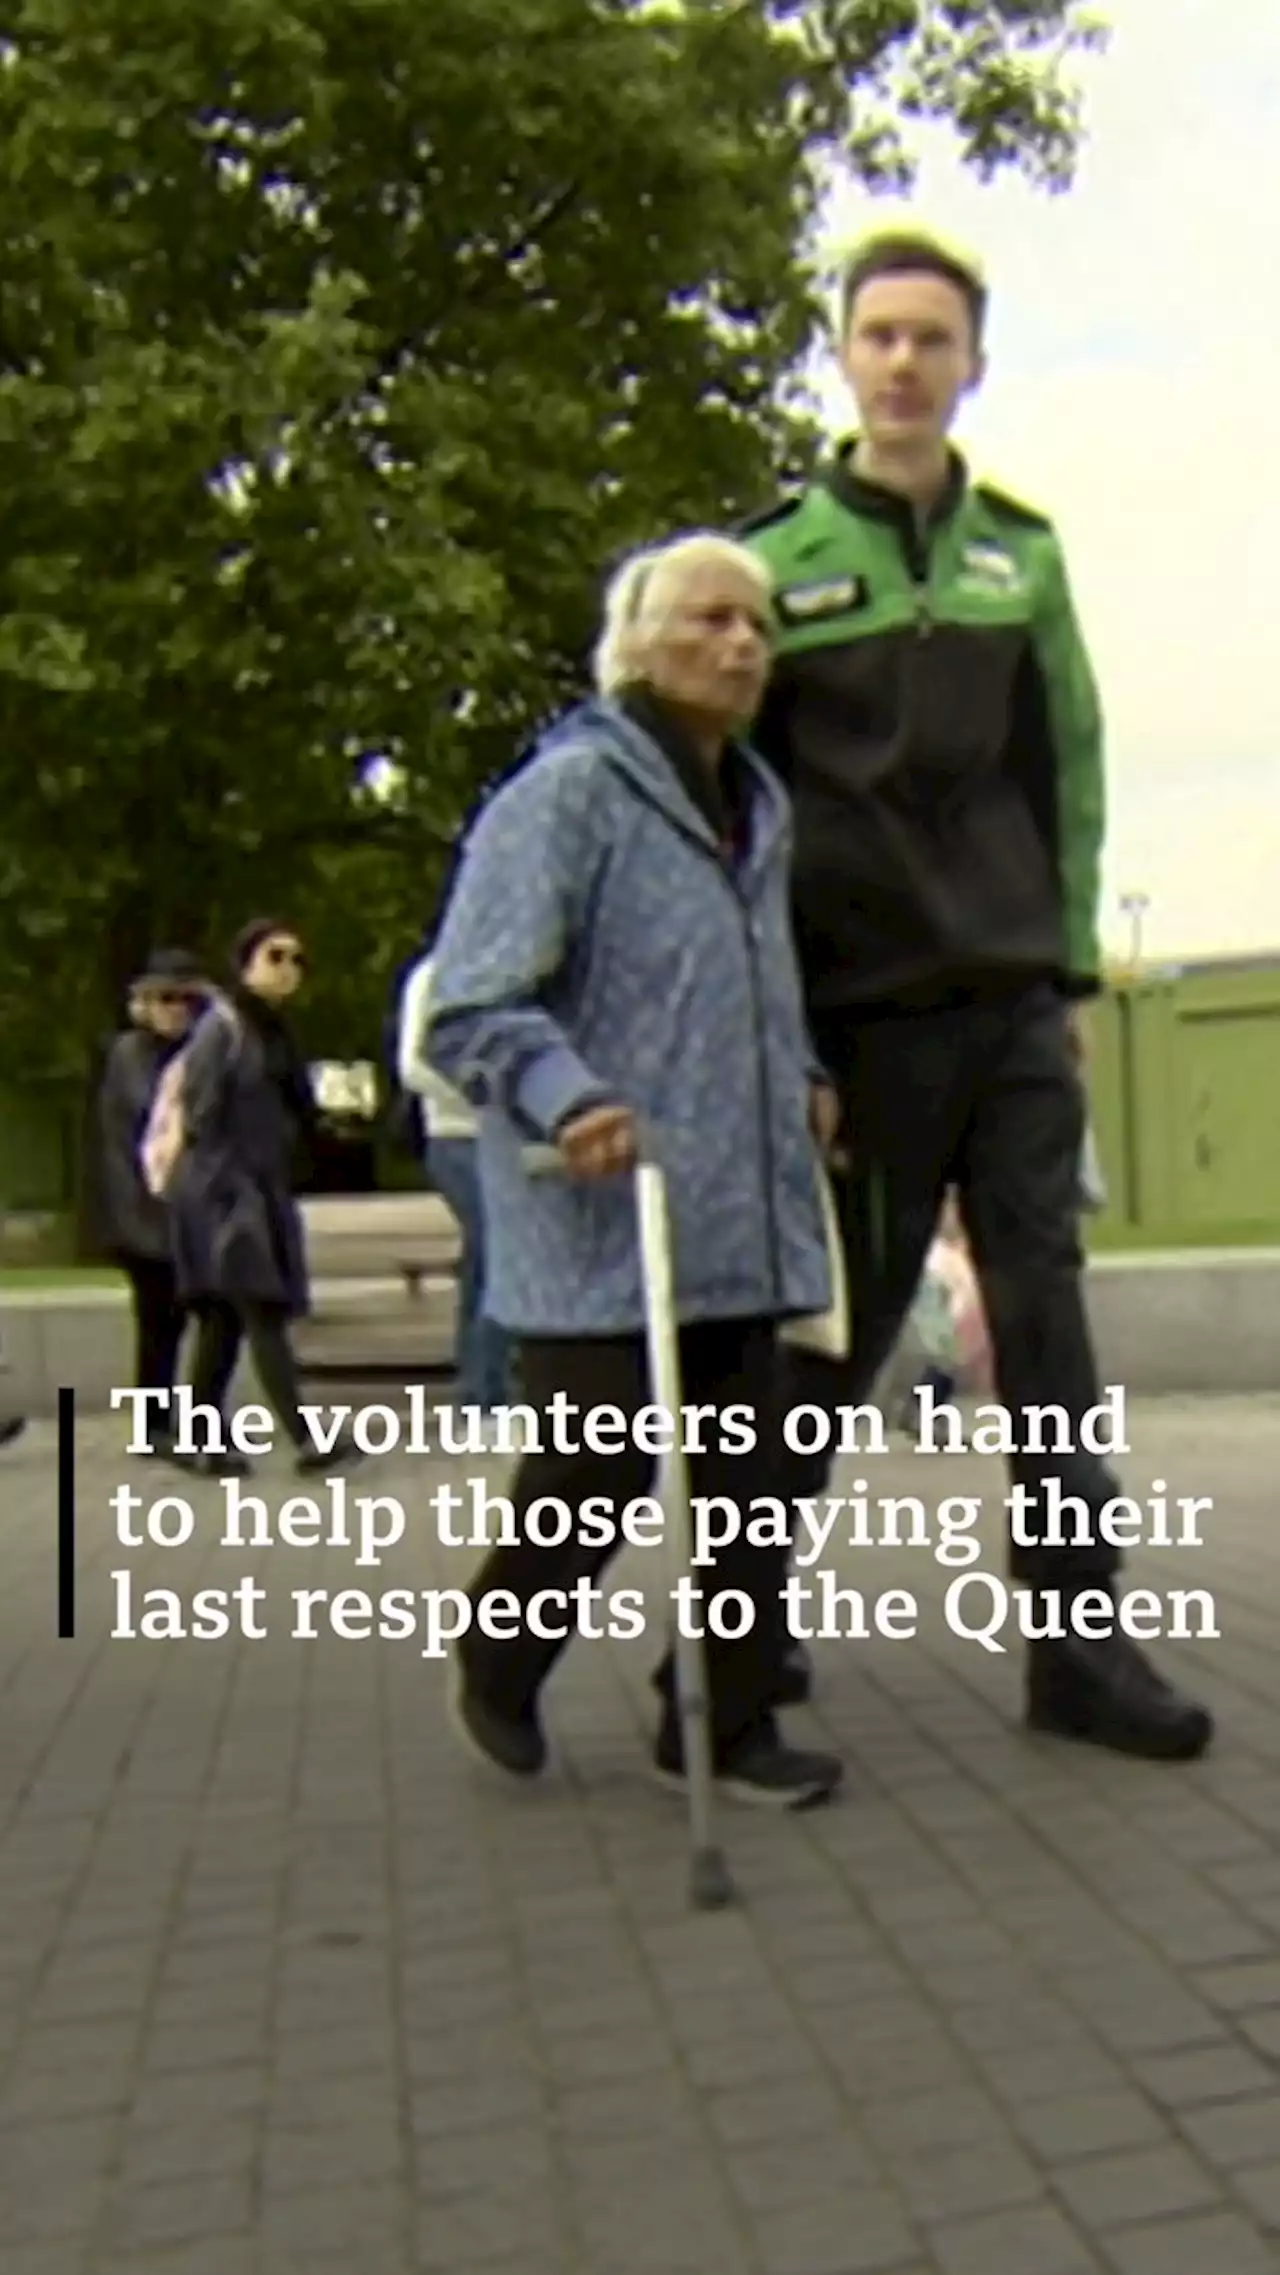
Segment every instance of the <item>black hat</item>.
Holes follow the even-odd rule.
[[[200,961],[187,951],[179,949],[160,949],[151,952],[133,982],[134,987],[166,987],[185,990],[197,989],[205,984],[205,974]]]

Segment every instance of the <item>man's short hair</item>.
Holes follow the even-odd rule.
[[[848,329],[857,293],[865,283],[877,277],[907,274],[930,274],[943,278],[960,292],[968,306],[975,342],[981,342],[990,298],[984,272],[976,257],[926,228],[906,226],[878,231],[860,240],[843,262],[840,289],[840,325],[842,338]]]

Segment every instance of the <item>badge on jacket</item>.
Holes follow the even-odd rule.
[[[1023,581],[1017,561],[1000,546],[992,541],[978,540],[965,545],[962,556],[963,580],[989,590],[998,590],[1012,594],[1020,590]]]
[[[778,617],[783,624],[798,625],[844,616],[867,605],[869,592],[865,578],[856,575],[829,578],[787,587],[776,595],[775,604]]]

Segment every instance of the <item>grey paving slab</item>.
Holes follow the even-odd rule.
[[[457,1753],[444,1716],[444,1668],[413,1639],[378,1638],[348,1595],[348,1635],[291,1636],[293,1589],[438,1591],[464,1584],[472,1558],[435,1538],[429,1496],[461,1466],[390,1455],[348,1486],[401,1501],[411,1522],[379,1566],[342,1547],[222,1548],[219,1490],[188,1488],[195,1530],[185,1546],[121,1549],[110,1505],[118,1483],[158,1497],[183,1481],[122,1460],[119,1422],[84,1424],[79,1459],[79,1636],[55,1639],[55,1443],[42,1425],[0,1459],[0,2275],[577,2275],[1164,2275],[1280,2272],[1280,1663],[1279,1406],[1241,1399],[1132,1408],[1131,1488],[1212,1496],[1201,1549],[1140,1551],[1133,1574],[1144,1586],[1210,1589],[1222,1635],[1164,1645],[1163,1660],[1208,1695],[1222,1721],[1218,1751],[1190,1770],[1138,1765],[1026,1738],[1017,1725],[1019,1653],[995,1656],[947,1631],[941,1601],[955,1574],[918,1549],[841,1550],[832,1565],[842,1588],[914,1590],[923,1610],[916,1639],[818,1643],[819,1697],[794,1725],[846,1754],[849,1787],[832,1810],[795,1822],[726,1817],[742,1908],[707,1918],[687,1911],[682,1814],[646,1777],[651,1643],[577,1645],[547,1694],[556,1759],[540,1788],[506,1792]],[[112,1639],[115,1571],[141,1591],[259,1585],[263,1638]],[[999,1573],[1000,1472],[994,1462],[896,1452],[858,1461],[875,1494],[982,1495],[983,1569]],[[273,1522],[298,1483],[274,1455],[251,1484]],[[660,1626],[658,1560],[632,1554],[609,1584],[645,1587]]]

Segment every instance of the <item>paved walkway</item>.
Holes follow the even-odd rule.
[[[115,1422],[83,1431],[81,1639],[54,1641],[52,1436],[43,1431],[0,1459],[5,1584],[0,1624],[0,2270],[6,2275],[808,2275],[1260,2275],[1280,2268],[1280,1411],[1245,1402],[1138,1412],[1128,1475],[1218,1497],[1203,1550],[1137,1559],[1143,1581],[1215,1590],[1223,1638],[1168,1649],[1223,1717],[1221,1750],[1193,1771],[1136,1766],[1021,1738],[1013,1726],[1018,1664],[947,1635],[935,1608],[949,1576],[918,1550],[843,1558],[842,1580],[913,1587],[927,1604],[919,1640],[820,1646],[821,1701],[796,1727],[822,1728],[849,1756],[850,1787],[835,1809],[794,1822],[735,1814],[727,1825],[744,1907],[702,1918],[686,1911],[681,1812],[644,1779],[645,1650],[580,1645],[554,1686],[559,1765],[541,1791],[496,1792],[456,1752],[442,1720],[443,1673],[409,1642],[293,1641],[282,1631],[293,1586],[448,1586],[467,1565],[418,1538],[371,1576],[338,1550],[235,1555],[215,1545],[220,1499],[199,1487],[204,1543],[125,1556],[115,1547],[107,1496],[122,1475]],[[265,1642],[113,1643],[109,1573],[128,1561],[139,1585],[192,1588],[254,1573],[276,1626]],[[896,1456],[870,1463],[873,1490],[1003,1490],[991,1465]],[[361,1483],[422,1505],[440,1467],[389,1458]]]

